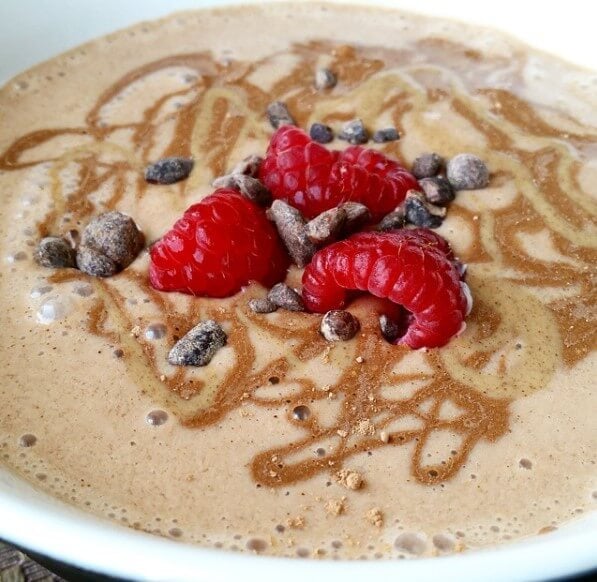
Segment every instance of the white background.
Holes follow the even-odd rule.
[[[155,18],[177,10],[197,7],[207,3],[212,5],[249,2],[237,0],[133,0],[0,0],[0,82],[5,81],[26,68],[85,41],[126,26],[139,20]],[[566,59],[597,70],[597,2],[593,0],[567,0],[565,2],[550,0],[410,0],[355,0],[361,4],[377,4],[467,21],[504,30],[536,47],[559,55]],[[293,0],[297,2],[306,2],[310,0]]]

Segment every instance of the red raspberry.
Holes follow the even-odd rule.
[[[274,226],[266,217],[263,210],[232,189],[219,189],[200,202],[188,208],[170,231],[151,248],[150,281],[154,288],[165,291],[175,291],[212,297],[227,297],[237,292],[251,280],[257,281],[268,287],[284,279],[289,261]]]
[[[315,142],[303,131],[293,126],[283,125],[274,133],[260,171],[260,178],[271,191],[274,197],[282,199],[299,209],[308,218],[312,218],[324,211],[348,201],[360,202],[367,206],[376,220],[393,210],[403,201],[408,190],[420,188],[415,177],[396,162],[377,151],[353,145],[342,152],[330,150]]]
[[[405,344],[413,348],[442,346],[461,330],[465,317],[470,309],[470,292],[463,282],[448,243],[438,235],[426,229],[414,229],[383,233],[373,232],[359,233],[345,240],[331,245],[317,252],[303,274],[303,297],[307,308],[311,311],[323,313],[329,310],[342,308],[347,302],[350,290],[366,291],[378,297],[385,298],[407,309],[405,334],[394,343]]]

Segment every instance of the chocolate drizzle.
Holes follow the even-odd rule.
[[[141,176],[166,124],[172,127],[159,156],[191,156],[201,162],[189,181],[172,187],[164,201],[179,210],[199,197],[197,191],[234,164],[235,146],[247,139],[266,140],[269,133],[261,118],[269,101],[284,99],[301,127],[314,120],[332,125],[361,115],[367,124],[385,112],[403,135],[405,116],[421,117],[429,104],[447,100],[453,113],[472,125],[487,141],[485,158],[493,171],[493,185],[515,183],[516,194],[510,204],[477,213],[456,201],[450,213],[466,224],[474,240],[459,258],[470,265],[469,280],[476,301],[465,334],[445,348],[421,354],[421,372],[400,372],[400,365],[412,355],[409,350],[387,344],[378,332],[379,304],[356,303],[363,330],[350,345],[363,362],[338,355],[342,374],[328,387],[309,377],[295,377],[292,364],[335,357],[318,332],[319,318],[302,312],[259,316],[245,307],[255,288],[229,300],[189,299],[157,292],[148,285],[145,258],[110,280],[93,280],[97,298],[88,315],[87,330],[123,350],[128,372],[142,390],[150,393],[158,405],[170,408],[187,428],[210,427],[236,409],[255,407],[286,410],[286,421],[301,430],[301,436],[283,446],[265,449],[252,459],[249,467],[256,482],[273,487],[287,486],[322,472],[337,471],[347,459],[365,451],[414,443],[410,470],[417,481],[431,485],[449,479],[462,467],[478,441],[495,441],[509,430],[509,402],[546,386],[558,366],[572,367],[594,349],[596,340],[594,267],[597,255],[589,234],[589,204],[577,181],[582,164],[562,143],[561,131],[537,115],[533,106],[508,91],[469,85],[464,92],[439,83],[432,70],[418,71],[408,67],[410,52],[340,46],[317,42],[292,47],[297,64],[267,92],[250,82],[250,75],[278,55],[253,63],[234,62],[224,67],[206,53],[175,55],[133,70],[106,90],[88,114],[85,127],[41,130],[20,137],[0,156],[0,170],[24,170],[42,162],[51,162],[53,208],[38,225],[39,235],[59,234],[66,214],[72,223],[87,221],[99,208],[92,195],[107,189],[101,208],[119,208],[125,203],[142,216],[142,200],[153,192]],[[171,345],[201,317],[212,317],[227,327],[233,363],[221,373],[168,368],[157,343],[129,333],[140,321],[126,304],[131,295],[152,305],[167,326],[166,345]],[[150,76],[174,68],[189,72],[188,86],[164,93],[143,111],[141,121],[109,124],[105,119],[106,107],[127,89]],[[312,92],[312,72],[321,53],[328,54],[342,84],[331,97]],[[555,263],[528,254],[519,235],[536,233],[547,230],[554,249],[569,260]],[[477,62],[480,55],[459,45],[423,41],[412,50],[436,64],[446,46],[456,61]],[[450,431],[461,443],[441,463],[426,463],[425,448],[435,431]],[[260,366],[248,324],[266,338],[284,343],[286,353]],[[33,161],[23,155],[66,135],[79,144],[53,157]],[[577,284],[579,292],[556,300],[538,298],[528,288],[563,288]],[[566,141],[580,148],[597,143],[597,130],[570,132]],[[289,397],[262,394],[273,376],[294,387]],[[511,134],[523,133],[540,141],[543,147],[529,151],[516,146]],[[59,172],[75,165],[78,185],[67,193]],[[75,271],[59,271],[50,278],[55,284],[84,276]],[[293,408],[307,404],[312,412],[304,421],[293,418]],[[521,339],[525,347],[516,363],[509,363],[509,355]],[[456,417],[445,419],[440,412],[447,403],[460,410]],[[400,157],[401,142],[383,145],[385,152]],[[407,417],[418,420],[417,428],[400,429],[399,422]],[[331,404],[339,408],[332,421],[325,421],[323,411]],[[163,113],[174,98],[181,101],[176,112]],[[129,148],[116,137],[129,130]],[[373,427],[363,434],[356,429],[362,421]],[[325,457],[312,454],[325,443]],[[426,83],[426,91],[411,80]]]

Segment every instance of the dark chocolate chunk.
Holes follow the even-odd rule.
[[[73,247],[63,237],[44,237],[40,242],[35,252],[34,257],[37,263],[44,267],[51,268],[71,268],[76,266],[76,253]]]
[[[416,226],[428,228],[438,228],[443,222],[446,212],[445,208],[435,206],[429,203],[423,194],[414,190],[409,190],[406,197],[404,204],[405,217],[407,222]]]
[[[384,216],[377,226],[377,230],[382,231],[388,231],[403,228],[406,222],[405,211],[404,207],[399,207],[385,216]]]
[[[400,325],[395,321],[390,319],[387,315],[383,314],[379,318],[380,329],[382,335],[388,342],[393,343],[401,334],[402,330]]]
[[[259,179],[243,174],[232,173],[215,179],[212,184],[216,188],[231,188],[239,191],[245,197],[251,201],[261,206],[267,206],[271,203],[272,197],[271,193]]]
[[[455,193],[449,181],[445,177],[439,176],[431,177],[419,179],[419,183],[427,200],[431,203],[438,206],[446,206],[455,199]]]
[[[414,160],[412,168],[413,175],[418,179],[426,178],[436,176],[441,170],[444,164],[444,159],[436,153],[423,153]]]
[[[253,312],[262,314],[275,312],[277,310],[277,306],[268,299],[266,298],[254,298],[248,301],[248,306]]]
[[[339,208],[343,210],[346,214],[346,220],[342,232],[343,237],[358,231],[371,220],[371,214],[368,208],[363,204],[355,202],[347,202],[340,205]]]
[[[456,155],[448,161],[446,174],[448,179],[454,189],[459,190],[479,189],[487,186],[489,182],[489,172],[485,163],[478,157],[472,154],[466,153]]]
[[[82,272],[95,277],[110,277],[118,273],[120,270],[117,264],[103,253],[91,247],[81,246],[77,251],[76,260],[77,266]]]
[[[259,174],[260,167],[263,161],[262,157],[255,154],[251,154],[245,158],[234,167],[230,173],[233,174],[241,174],[257,178]]]
[[[346,211],[340,207],[336,207],[323,212],[306,224],[306,232],[309,239],[316,245],[326,245],[337,239],[344,227],[347,217]]]
[[[383,143],[400,140],[400,136],[399,132],[394,127],[390,127],[375,131],[372,138],[375,143]]]
[[[229,189],[234,189],[239,190],[239,187],[237,185],[237,178],[241,175],[227,174],[225,175],[219,176],[214,179],[211,184],[216,189],[222,188]]]
[[[306,232],[305,221],[300,212],[295,208],[280,200],[275,200],[267,213],[270,220],[274,221],[279,234],[295,264],[300,267],[304,267],[309,262],[316,251],[316,247],[309,239]]]
[[[338,136],[338,138],[347,141],[353,145],[364,144],[369,140],[369,134],[361,119],[355,119],[345,124],[342,130]]]
[[[349,312],[344,310],[331,310],[326,313],[322,319],[320,329],[321,333],[327,341],[347,341],[351,339],[356,335],[360,328],[360,324],[357,318]]]
[[[178,341],[170,351],[168,357],[168,361],[171,365],[180,366],[205,366],[210,362],[218,350],[227,344],[227,336],[219,324],[212,320],[207,320],[201,322],[194,327],[182,338]]]
[[[284,283],[278,283],[268,292],[267,299],[277,307],[291,311],[304,311],[305,309],[303,299],[299,293]]]
[[[309,133],[312,140],[322,144],[326,144],[331,142],[334,138],[334,134],[332,129],[328,126],[321,123],[315,123],[311,125]]]
[[[180,157],[170,157],[161,159],[145,168],[145,178],[147,182],[157,184],[172,184],[187,178],[192,170],[194,163],[192,159]]]
[[[118,211],[108,211],[91,220],[82,233],[81,246],[91,247],[100,251],[114,261],[121,268],[128,266],[136,257],[144,245],[144,237],[131,217]]]
[[[273,128],[276,129],[285,124],[290,125],[297,125],[287,108],[286,104],[280,101],[275,101],[268,106],[266,111],[268,119]]]
[[[321,68],[316,71],[315,78],[315,85],[316,89],[321,90],[325,90],[330,89],[336,86],[337,82],[337,77],[330,69],[326,68]]]
[[[116,211],[109,211],[95,218],[86,226],[83,232],[80,246],[77,252],[77,266],[84,272],[93,276],[108,277],[122,270],[132,263],[144,246],[144,237],[131,217]]]

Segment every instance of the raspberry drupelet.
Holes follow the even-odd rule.
[[[304,131],[293,126],[283,125],[274,134],[270,142],[266,156],[260,170],[260,178],[276,199],[282,199],[300,210],[306,218],[312,218],[345,202],[360,202],[368,207],[374,220],[379,219],[397,207],[404,199],[409,189],[419,189],[417,179],[397,162],[388,158],[380,152],[360,146],[351,146],[343,151],[330,150],[312,140]]]
[[[235,294],[252,280],[269,287],[285,278],[289,260],[275,228],[266,217],[264,210],[231,189],[219,189],[200,202],[189,207],[168,233],[152,247],[149,275],[152,286],[161,291],[178,291],[191,294],[212,297],[225,297]]]
[[[382,233],[376,232],[359,233],[345,240],[331,245],[317,252],[303,274],[303,299],[308,310],[321,313],[331,310],[343,308],[347,302],[350,291],[366,291],[377,297],[385,298],[405,308],[405,331],[393,343],[409,345],[413,349],[442,346],[463,329],[465,317],[470,310],[470,294],[447,242],[437,234],[425,229],[415,229]]]

